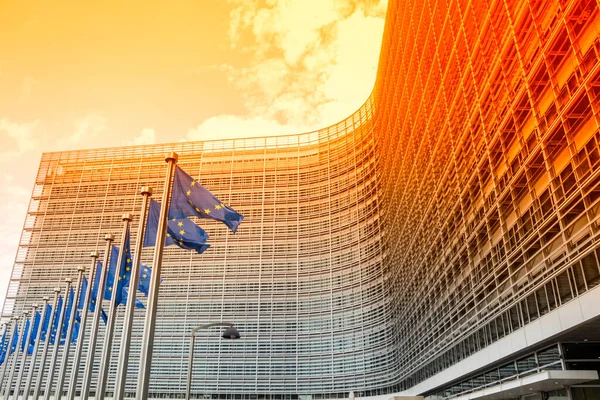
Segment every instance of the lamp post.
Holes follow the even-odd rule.
[[[191,334],[190,347],[189,351],[188,364],[188,369],[186,391],[186,399],[189,400],[191,391],[191,384],[193,361],[193,355],[195,339],[195,335],[199,330],[217,326],[227,327],[223,333],[221,338],[234,340],[240,338],[240,335],[236,328],[233,325],[235,324],[228,322],[216,322],[204,324],[192,329]]]

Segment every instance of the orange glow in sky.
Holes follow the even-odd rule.
[[[387,0],[194,0],[174,2],[122,1],[87,2],[79,1],[40,2],[31,0],[8,0],[0,3],[0,210],[3,217],[0,223],[0,308],[3,302],[41,153],[47,151],[294,133],[320,128],[339,121],[353,112],[365,101],[374,85]]]

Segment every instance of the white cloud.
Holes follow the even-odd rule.
[[[220,115],[208,119],[196,127],[189,130],[186,136],[187,140],[194,141],[224,139],[229,139],[245,137],[253,137],[270,136],[290,134],[305,130],[305,127],[284,125],[274,120],[261,117],[248,118],[232,115]]]
[[[152,144],[156,143],[156,133],[154,129],[150,128],[143,128],[139,135],[128,141],[122,144],[125,145],[141,145]]]
[[[205,129],[210,126],[217,130],[216,121],[226,124],[228,132],[234,130],[238,132],[237,136],[252,136],[258,121],[260,127],[271,127],[277,131],[283,126],[290,127],[285,131],[293,133],[321,128],[341,120],[359,108],[369,96],[374,84],[387,0],[306,0],[301,2],[288,0],[269,0],[266,8],[261,0],[229,0],[236,5],[231,14],[229,34],[232,46],[247,53],[251,59],[250,66],[239,69],[229,65],[221,66],[222,70],[228,73],[230,81],[240,89],[248,112],[246,117],[234,118],[224,115],[200,125]],[[245,121],[249,124],[245,127],[241,121]],[[248,41],[248,35],[254,40]]]
[[[2,156],[12,158],[17,154],[33,150],[37,147],[37,142],[34,137],[34,133],[40,124],[38,120],[22,123],[13,122],[5,118],[2,119],[0,119],[0,138],[5,135],[12,140],[14,146],[8,145],[3,141],[5,144],[2,152]]]
[[[100,115],[91,113],[82,118],[77,120],[73,123],[74,131],[68,136],[61,138],[56,146],[56,148],[63,150],[70,150],[78,147],[82,145],[86,147],[91,147],[94,145],[102,146],[103,142],[95,143],[95,139],[99,139],[103,138],[99,135],[107,130],[107,122],[106,118]]]

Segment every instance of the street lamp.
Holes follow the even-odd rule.
[[[190,347],[189,351],[188,364],[188,369],[186,391],[186,399],[189,400],[191,391],[191,384],[193,361],[193,355],[195,339],[195,335],[199,330],[217,326],[223,326],[228,328],[223,331],[222,338],[227,339],[235,340],[240,338],[240,335],[233,323],[225,322],[215,322],[202,325],[192,329],[191,334]]]

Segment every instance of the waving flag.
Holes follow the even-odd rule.
[[[233,209],[225,204],[183,170],[177,166],[175,173],[169,213],[169,219],[175,218],[180,219],[185,217],[194,216],[211,219],[223,222],[232,232],[236,232],[244,217]]]
[[[57,307],[54,311],[54,317],[50,333],[50,338],[49,340],[51,344],[55,344],[56,335],[58,330],[58,326],[61,312],[63,305],[63,299],[62,295],[60,295],[58,301]]]
[[[206,243],[209,237],[206,232],[192,221],[185,217],[175,218],[169,217],[165,242],[165,246],[175,245],[188,250],[194,250],[201,254],[211,245]],[[155,246],[161,205],[156,201],[151,198],[148,213],[143,247]]]
[[[46,312],[41,328],[42,330],[40,339],[41,341],[45,341],[46,340],[46,336],[49,328],[51,316],[52,316],[52,309],[51,305],[47,304],[46,307]]]

